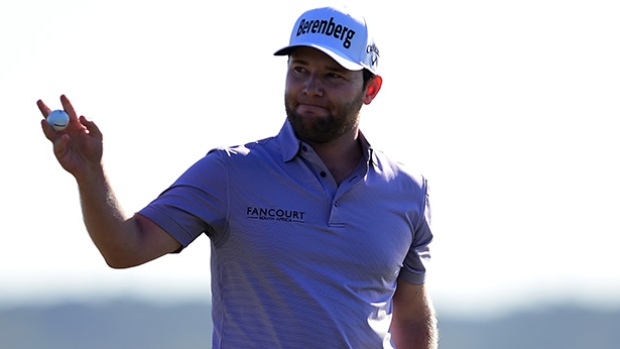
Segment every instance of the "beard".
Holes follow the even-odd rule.
[[[328,106],[329,113],[327,116],[315,117],[306,117],[296,112],[296,108],[299,103],[293,96],[285,95],[285,107],[288,120],[299,139],[306,142],[319,144],[323,144],[337,139],[352,130],[358,127],[359,123],[359,113],[363,104],[364,96],[364,91],[361,91],[354,99],[348,102],[335,105]]]

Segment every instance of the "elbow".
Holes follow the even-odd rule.
[[[112,269],[126,269],[130,267],[129,265],[121,264],[114,263],[106,261],[107,265]]]
[[[97,246],[101,255],[105,261],[108,266],[113,269],[124,269],[136,266],[143,263],[145,263],[139,259],[141,258],[139,252],[135,249],[128,248],[123,245],[111,245],[109,244],[105,245],[101,244]]]
[[[109,268],[116,269],[126,269],[134,266],[138,264],[126,258],[120,258],[117,256],[107,256],[103,255],[104,259]]]
[[[116,262],[118,261],[113,261],[106,259],[106,264],[112,269],[125,269],[130,267],[131,266],[122,263]]]

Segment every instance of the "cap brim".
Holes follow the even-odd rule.
[[[364,66],[344,58],[336,52],[333,51],[316,44],[312,43],[301,43],[299,44],[287,46],[275,52],[274,55],[277,56],[290,55],[295,48],[302,47],[310,47],[318,50],[326,54],[344,68],[351,71],[358,71],[364,69]]]

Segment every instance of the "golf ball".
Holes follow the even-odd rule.
[[[65,129],[68,125],[69,123],[69,117],[67,113],[65,111],[61,110],[53,110],[47,117],[47,121],[52,127],[55,131],[61,131]]]

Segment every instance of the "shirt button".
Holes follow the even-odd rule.
[[[303,146],[301,147],[302,151],[306,152],[307,151],[307,147],[305,146]]]
[[[325,171],[321,171],[320,174],[321,177],[326,177],[327,175]]]

